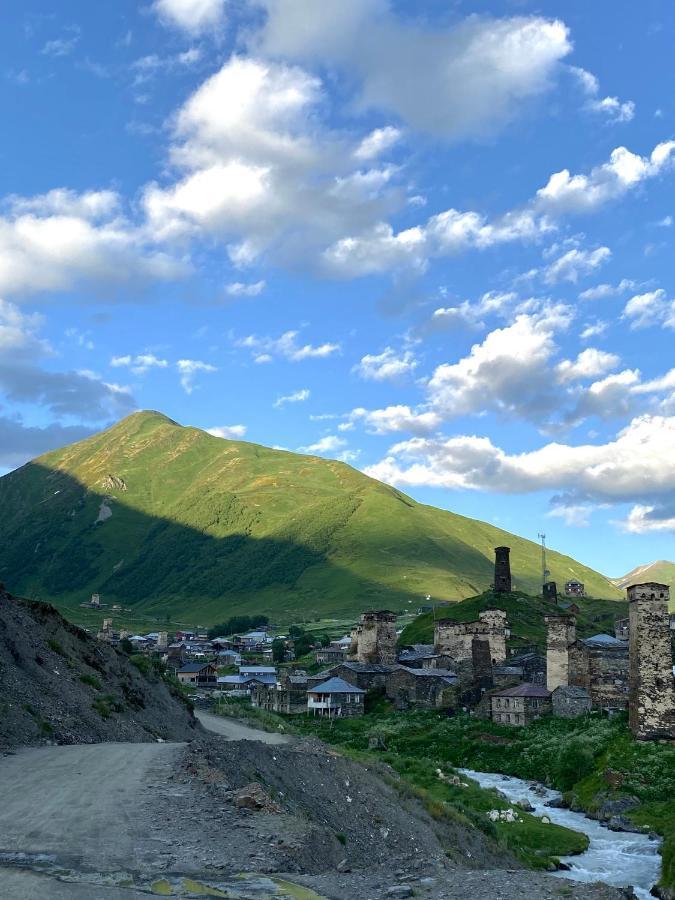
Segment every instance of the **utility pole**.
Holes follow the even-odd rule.
[[[542,576],[542,594],[543,592],[543,587],[548,581],[550,576],[550,572],[547,567],[546,556],[546,546],[545,542],[546,536],[543,532],[537,535],[541,542],[541,554]]]

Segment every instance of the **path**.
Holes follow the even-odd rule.
[[[222,736],[229,740],[237,741],[242,740],[252,740],[272,745],[287,744],[293,741],[292,736],[262,731],[233,719],[220,716],[199,710],[194,713],[205,729]]]

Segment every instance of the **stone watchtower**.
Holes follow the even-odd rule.
[[[494,593],[510,593],[512,589],[511,573],[509,556],[510,552],[510,547],[496,547],[495,553]]]
[[[569,683],[570,668],[569,655],[569,649],[576,640],[576,619],[570,615],[551,615],[544,617],[547,628],[546,663],[546,686],[549,691],[553,691],[558,687],[567,687]]]
[[[396,660],[396,614],[386,610],[379,611],[369,611],[362,614],[356,630],[356,660],[361,663],[373,663],[385,665],[393,665]]]
[[[645,583],[628,587],[629,615],[629,723],[634,735],[639,739],[675,738],[675,693],[672,668],[673,664],[668,606],[669,602],[669,586],[657,583]]]

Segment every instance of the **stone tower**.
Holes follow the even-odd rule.
[[[396,660],[396,614],[386,610],[370,611],[361,614],[360,623],[352,634],[352,640],[356,639],[356,660],[361,663],[373,663],[385,665],[393,665]]]
[[[557,598],[557,587],[556,582],[552,581],[544,583],[542,593],[543,599],[551,602],[556,604]]]
[[[474,684],[481,690],[488,690],[493,688],[494,684],[493,678],[492,657],[489,640],[483,637],[473,637],[471,646]]]
[[[509,555],[510,553],[510,547],[497,547],[495,550],[495,560],[494,589],[495,593],[511,593],[512,587]]]
[[[569,657],[569,649],[576,640],[576,621],[573,615],[552,615],[544,617],[547,628],[546,666],[547,670],[546,688],[551,691],[560,686],[565,687],[569,686],[569,674],[570,670]]]
[[[669,586],[657,583],[645,583],[628,587],[629,615],[629,723],[634,735],[639,739],[675,738],[675,692],[672,668],[673,664],[668,610],[669,596]]]

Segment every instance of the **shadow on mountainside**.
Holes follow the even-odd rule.
[[[302,611],[303,616],[350,613],[373,606],[417,608],[420,594],[373,582],[329,559],[332,536],[345,524],[352,510],[333,516],[328,522],[305,522],[303,540],[253,537],[246,533],[246,506],[214,501],[208,512],[210,530],[227,528],[232,532],[220,537],[164,518],[154,517],[124,504],[124,492],[113,490],[109,495],[91,490],[64,472],[29,462],[14,483],[11,475],[3,479],[2,506],[17,511],[12,520],[1,523],[0,577],[17,592],[30,594],[63,606],[87,600],[92,592],[99,592],[107,604],[119,603],[145,613],[187,615],[193,620],[221,620],[231,614],[252,610],[274,614]],[[491,565],[482,554],[467,546],[469,567],[482,579],[491,576]],[[315,588],[299,584],[304,575],[317,572],[317,566],[323,570]]]

